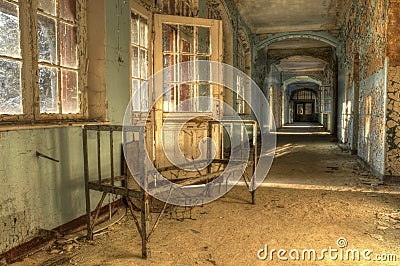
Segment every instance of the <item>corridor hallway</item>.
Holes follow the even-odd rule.
[[[285,126],[277,132],[278,143],[274,162],[266,180],[256,192],[256,205],[251,205],[250,195],[246,188],[245,184],[241,182],[222,198],[209,204],[192,209],[184,208],[170,208],[162,218],[151,240],[151,257],[146,261],[140,258],[140,236],[134,230],[134,221],[126,216],[119,222],[95,237],[93,242],[84,240],[77,242],[71,252],[65,252],[66,246],[62,244],[50,245],[47,250],[34,255],[15,265],[161,265],[188,265],[281,265],[276,252],[264,260],[257,259],[257,252],[268,244],[269,251],[275,249],[300,250],[300,259],[296,261],[289,259],[290,265],[332,265],[338,263],[349,265],[380,265],[375,261],[366,261],[363,257],[355,261],[337,258],[332,260],[326,252],[324,259],[320,259],[322,249],[338,249],[337,240],[344,238],[348,243],[345,249],[372,250],[371,258],[381,254],[393,254],[397,256],[397,262],[386,262],[381,265],[397,265],[400,256],[400,241],[398,237],[400,226],[400,187],[390,184],[381,184],[358,164],[357,157],[341,151],[334,139],[319,124],[296,123]],[[317,259],[301,259],[303,249],[314,249],[317,253]],[[154,221],[157,217],[158,213],[153,213],[150,220]],[[76,237],[78,234],[64,236],[66,239]],[[116,216],[120,217],[121,209]]]
[[[358,157],[342,151],[337,144],[336,139],[329,134],[322,126],[316,123],[296,123],[283,126],[277,133],[277,147],[273,164],[266,180],[269,186],[292,187],[300,186],[304,188],[321,188],[331,190],[355,190],[360,189],[361,182],[369,182],[374,185],[381,184],[379,180],[371,176],[369,172],[365,170],[361,167],[361,161]],[[371,186],[373,190],[377,186]]]

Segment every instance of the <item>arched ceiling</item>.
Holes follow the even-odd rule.
[[[278,70],[284,73],[292,73],[302,75],[308,73],[318,72],[322,72],[325,70],[327,63],[321,59],[309,56],[290,56],[292,57],[285,58],[281,60],[275,64],[277,66]]]

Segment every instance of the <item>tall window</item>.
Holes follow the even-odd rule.
[[[84,118],[83,102],[85,98],[81,93],[79,57],[84,56],[85,51],[79,48],[84,46],[84,40],[79,29],[85,28],[84,16],[78,12],[85,9],[85,0],[0,0],[0,121],[23,121],[28,122],[55,119],[79,119]],[[27,10],[21,13],[20,10]]]
[[[236,106],[238,114],[247,114],[250,112],[250,108],[245,100],[250,101],[251,93],[251,84],[245,81],[249,80],[240,75],[238,75],[236,82],[237,82],[236,99]],[[241,29],[239,32],[238,40],[237,63],[238,69],[247,75],[250,75],[250,68],[249,61],[250,54],[249,41],[246,34]]]
[[[148,23],[147,19],[140,15],[134,12],[131,12],[131,53],[132,63],[131,67],[132,71],[131,75],[132,87],[132,111],[140,112],[141,111],[148,111],[148,87],[146,81],[148,77]]]
[[[38,5],[38,49],[39,71],[40,113],[53,113],[72,114],[79,113],[80,109],[78,90],[78,69],[77,46],[76,4],[75,0],[39,0]]]
[[[0,114],[23,114],[22,97],[21,72],[22,60],[21,56],[20,41],[19,12],[19,6],[18,1],[10,1],[0,0]]]
[[[204,27],[164,23],[162,29],[163,67],[170,70],[164,76],[164,112],[176,111],[181,112],[203,112],[212,110],[211,102],[212,92],[212,87],[206,80],[202,81],[190,81],[192,77],[201,75],[206,76],[210,69],[198,69],[196,64],[190,64],[191,61],[199,60],[210,61],[212,49],[211,50],[210,27]],[[178,69],[177,63],[187,63]]]

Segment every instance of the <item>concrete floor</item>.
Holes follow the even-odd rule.
[[[332,259],[327,256],[321,261],[287,261],[291,265],[329,265],[340,263],[347,265],[397,265],[400,261],[400,189],[398,185],[382,185],[367,172],[360,168],[357,157],[341,151],[331,137],[322,128],[312,124],[295,124],[286,126],[278,132],[278,144],[275,161],[265,182],[256,192],[256,205],[250,205],[250,196],[244,185],[239,185],[222,198],[212,203],[192,210],[191,219],[181,219],[185,210],[174,210],[163,217],[150,243],[152,257],[146,261],[140,259],[140,241],[132,220],[128,215],[120,222],[96,237],[92,243],[83,239],[77,243],[51,244],[46,251],[42,251],[15,265],[224,265],[282,265],[275,252],[274,259],[258,260],[257,255],[258,251],[268,245],[269,249],[312,249],[319,251],[330,247],[338,249],[338,238],[345,238],[348,244],[341,250],[352,249],[372,249],[374,254],[397,254],[397,262],[379,263],[375,261],[351,261]]]

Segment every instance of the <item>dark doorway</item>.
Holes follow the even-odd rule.
[[[295,102],[296,109],[295,118],[295,122],[314,122],[315,120],[315,112],[314,103],[312,102]]]
[[[292,94],[291,101],[293,102],[294,106],[294,122],[316,122],[317,120],[316,107],[316,94],[313,90],[309,89],[302,89],[298,91],[297,91]]]

